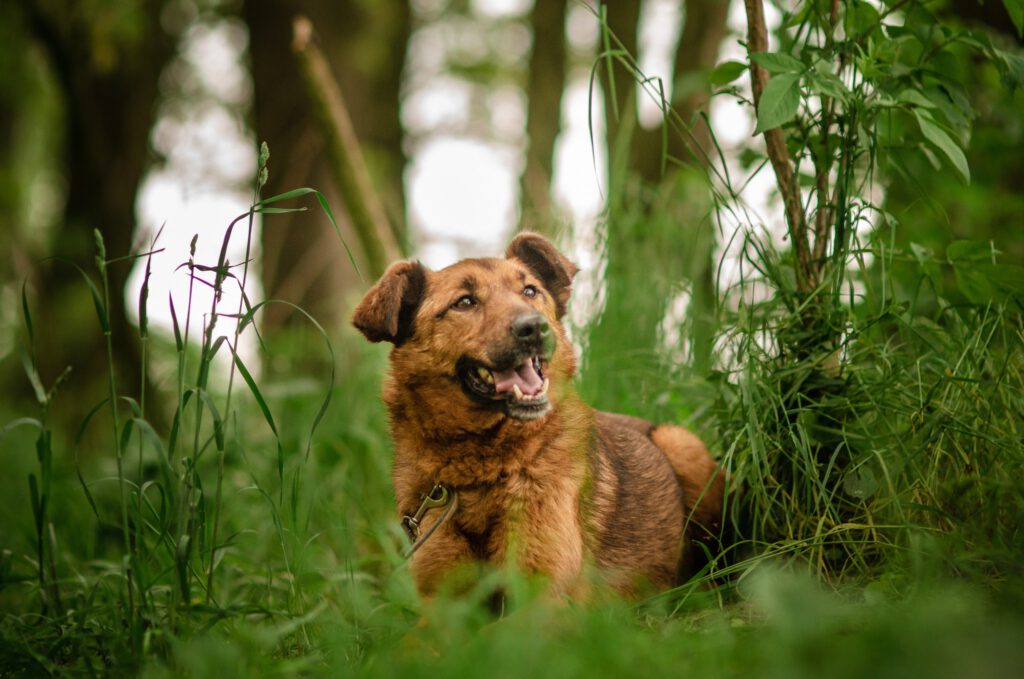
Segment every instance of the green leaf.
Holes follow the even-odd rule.
[[[958,240],[949,244],[946,249],[946,256],[949,261],[955,265],[963,265],[969,263],[980,263],[987,264],[993,262],[994,254],[993,247],[989,242],[965,240]]]
[[[794,73],[798,74],[803,72],[805,68],[804,64],[797,59],[787,54],[779,53],[758,52],[750,55],[752,60],[772,74]]]
[[[940,85],[930,86],[921,91],[933,102],[955,131],[956,130],[970,131],[971,122],[977,115],[964,91],[954,83],[947,82]]]
[[[981,304],[1004,302],[1011,298],[1024,300],[1024,267],[1004,264],[985,264],[973,265],[969,264],[965,266],[953,266],[960,289],[972,303]]]
[[[21,356],[24,369],[39,404],[43,406],[46,402],[46,392],[43,386],[35,364],[28,352],[22,351]]]
[[[321,404],[319,409],[313,420],[306,446],[305,456],[308,461],[314,433],[325,415],[330,404],[335,383],[336,369],[336,360],[335,353],[328,334],[321,324],[304,309],[287,301],[270,299],[262,301],[250,309],[242,320],[243,325],[253,317],[259,309],[268,304],[274,303],[286,305],[303,316],[313,325],[324,341],[330,358],[330,369],[325,397]]]
[[[264,398],[254,379],[236,352],[232,345],[228,343],[229,348],[232,354],[234,362],[242,377],[256,401],[259,408],[265,420],[276,438],[278,435],[277,427],[269,407]]]
[[[994,300],[997,293],[985,274],[980,268],[955,266],[954,271],[959,289],[968,300],[975,304],[986,304]]]
[[[89,289],[97,316],[102,330],[104,334],[110,332],[110,328],[109,319],[98,288],[86,272],[80,267],[72,261],[62,257],[50,257],[43,261],[51,260],[67,264],[75,269],[81,276]]]
[[[824,73],[816,71],[812,71],[808,78],[810,89],[816,93],[844,102],[846,101],[850,93],[845,84],[837,77],[831,73]]]
[[[149,286],[151,275],[151,264],[152,254],[147,257],[146,269],[144,275],[143,284],[140,290],[138,303],[139,313],[139,327],[140,337],[144,338],[148,337],[148,310]]]
[[[342,235],[332,211],[325,197],[317,190],[306,187],[302,187],[260,200],[253,205],[253,211],[267,212],[266,206],[281,201],[313,194],[335,231],[337,236],[348,256],[349,260],[357,274],[361,278],[361,273],[349,247]]]
[[[940,269],[931,252],[928,248],[913,242],[910,245],[912,252],[922,271],[931,282],[936,291],[940,291]]]
[[[28,301],[26,289],[27,281],[24,281],[22,287],[22,293],[21,297],[23,314],[28,334],[29,342],[30,344],[34,342],[34,329]]]
[[[755,134],[776,128],[786,123],[796,116],[800,101],[799,75],[788,73],[774,76],[769,80],[762,93],[757,114],[757,126],[755,130]]]
[[[742,75],[747,69],[747,65],[739,61],[728,61],[717,65],[713,71],[709,74],[708,79],[710,83],[715,86],[721,86],[734,81]]]
[[[287,214],[307,211],[307,207],[289,208],[260,207],[261,208],[254,208],[254,211],[265,214]]]
[[[225,437],[223,420],[215,404],[204,389],[196,389],[197,395],[210,413],[214,423],[214,437],[217,450],[224,450],[225,444]]]
[[[853,6],[848,6],[845,15],[845,19],[848,35],[870,34],[877,32],[880,28],[881,18],[877,10],[867,2],[857,1],[850,4]]]
[[[281,201],[313,194],[318,193],[314,188],[302,187],[285,192],[263,199],[253,205],[255,209]]]
[[[1003,0],[1003,3],[1015,27],[1020,38],[1024,38],[1024,0]]]
[[[966,184],[970,184],[970,171],[965,154],[953,140],[934,120],[927,112],[916,108],[914,112],[924,137],[943,152]]]
[[[1024,267],[1014,265],[1003,264],[999,265],[989,265],[985,267],[989,281],[1003,295],[1013,296],[1020,300],[1024,300]]]
[[[993,51],[997,68],[1004,86],[1012,93],[1019,87],[1024,86],[1024,57],[997,49]]]
[[[182,352],[184,347],[178,320],[175,309],[172,295],[169,291],[168,295],[170,312],[171,311],[172,325],[176,348],[176,352]]]
[[[953,266],[959,290],[973,304],[985,304],[1005,298],[1005,291],[995,283],[1003,277],[1001,270],[1006,267],[994,263],[995,252],[990,242],[959,240],[947,245],[946,256]],[[1010,274],[1005,277],[1006,287],[1013,287],[1013,276]]]
[[[874,472],[869,467],[864,467],[852,470],[844,475],[843,484],[843,488],[846,493],[860,500],[865,500],[875,493],[881,487]]]
[[[897,101],[904,103],[911,104],[912,106],[930,109],[936,108],[936,104],[929,99],[921,91],[914,89],[906,89],[897,94]]]
[[[39,430],[43,430],[43,425],[38,419],[29,417],[22,417],[9,422],[0,429],[0,436],[6,435],[9,432],[21,426],[30,426]]]

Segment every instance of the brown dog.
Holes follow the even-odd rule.
[[[434,273],[413,260],[394,263],[357,306],[353,323],[371,342],[392,341],[391,366],[383,391],[395,444],[393,478],[399,511],[409,518],[424,508],[418,524],[437,529],[417,544],[411,568],[420,593],[433,594],[444,577],[462,565],[483,562],[499,565],[510,561],[526,571],[547,576],[558,592],[581,594],[584,563],[595,562],[604,580],[624,594],[644,586],[669,587],[691,574],[702,551],[696,540],[712,541],[718,532],[723,508],[723,475],[698,438],[685,429],[592,410],[575,394],[571,382],[575,369],[574,353],[561,324],[577,268],[541,235],[521,234],[512,241],[504,259],[468,259]],[[458,499],[455,503],[423,503],[431,492]]]

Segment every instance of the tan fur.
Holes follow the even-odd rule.
[[[353,322],[372,341],[394,342],[382,396],[390,414],[395,450],[393,480],[400,514],[412,514],[435,483],[445,484],[459,493],[459,509],[414,555],[411,569],[420,592],[431,595],[452,572],[472,572],[473,563],[501,564],[511,561],[525,571],[548,576],[557,592],[582,594],[584,563],[594,562],[606,581],[626,594],[644,586],[670,587],[694,567],[689,535],[700,527],[702,540],[718,532],[723,500],[722,475],[698,438],[678,426],[655,426],[641,419],[592,411],[575,393],[570,382],[577,366],[561,322],[576,267],[540,236],[524,233],[511,242],[505,259],[465,260],[435,273],[412,261],[394,264],[357,307]],[[551,410],[539,420],[518,420],[464,392],[455,368],[462,357],[484,362],[508,340],[510,320],[530,311],[544,314],[554,337],[554,349],[543,370],[551,382]],[[470,312],[453,309],[453,302],[470,291],[478,303]],[[542,292],[534,299],[523,295],[524,285],[534,285]],[[441,510],[427,511],[423,525],[433,524]]]

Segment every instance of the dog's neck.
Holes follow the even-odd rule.
[[[565,437],[567,431],[591,425],[590,410],[569,387],[554,397],[552,410],[543,418],[528,421],[512,419],[503,413],[477,407],[467,416],[464,403],[444,411],[426,411],[416,406],[423,401],[412,386],[392,383],[385,390],[384,399],[390,414],[396,457],[415,469],[424,484],[441,483],[455,487],[495,484],[522,474],[529,475],[539,468],[548,466],[539,462],[553,450],[558,449],[557,440]]]

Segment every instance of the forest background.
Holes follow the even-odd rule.
[[[1006,676],[1023,668],[1024,442],[1024,192],[1024,5],[1019,1],[704,0],[591,3],[557,0],[390,1],[18,0],[0,5],[0,338],[0,616],[0,667],[15,674],[94,674],[593,674],[697,671],[719,674]],[[549,607],[536,583],[513,572],[491,572],[473,595],[422,605],[410,584],[389,483],[390,445],[377,395],[387,356],[347,328],[350,308],[390,259],[414,255],[437,267],[465,255],[493,255],[521,227],[546,232],[582,266],[569,323],[583,360],[578,388],[595,407],[690,425],[708,441],[734,482],[724,553],[691,583],[649,600]],[[507,610],[496,623],[483,603],[498,584],[507,592]]]

